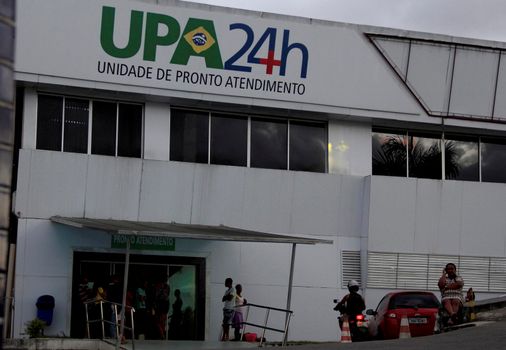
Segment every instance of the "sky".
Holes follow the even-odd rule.
[[[195,2],[237,8],[322,19],[341,22],[363,24],[449,35],[454,36],[506,42],[506,0],[190,0]]]

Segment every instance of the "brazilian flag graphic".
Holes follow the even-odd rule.
[[[210,35],[208,31],[206,31],[204,27],[200,26],[200,27],[193,30],[184,35],[185,40],[186,40],[197,54],[199,54],[204,51],[208,50],[215,42],[214,38]]]
[[[172,65],[173,64],[187,65],[191,56],[204,57],[206,63],[206,67],[211,68],[223,69],[223,65],[213,21],[194,18],[190,18],[187,23],[183,33],[184,40],[180,40],[171,60]]]

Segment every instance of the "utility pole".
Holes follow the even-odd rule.
[[[11,188],[14,142],[14,127],[15,123],[14,110],[15,89],[13,76],[14,66],[15,0],[1,0],[0,5],[0,349],[2,348],[5,320],[5,314],[7,274],[9,242],[9,224],[11,208]]]

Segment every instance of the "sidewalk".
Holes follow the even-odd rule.
[[[301,345],[289,345],[285,348],[296,350],[332,350],[336,348],[351,347],[358,349],[373,349],[377,350],[404,349],[409,347],[410,350],[447,347],[441,345],[445,343],[452,344],[462,350],[460,343],[452,343],[466,336],[468,332],[472,334],[481,331],[488,332],[495,338],[506,338],[504,330],[506,323],[506,307],[500,307],[506,304],[506,297],[479,301],[480,309],[476,314],[477,318],[476,327],[467,328],[469,331],[459,330],[434,336],[407,339],[365,342],[349,344],[341,344],[337,341],[322,343],[309,343]],[[98,340],[59,338],[41,338],[37,339],[6,339],[3,344],[3,350],[81,350],[112,350],[116,348],[113,344]],[[140,341],[136,340],[135,345],[135,350],[158,350],[164,349],[187,350],[240,350],[258,348],[258,343],[238,342],[198,341],[152,341],[148,340]],[[120,347],[126,350],[133,350],[131,340],[126,344]],[[459,338],[451,335],[459,332]],[[405,343],[410,341],[409,346]]]
[[[504,308],[499,308],[481,311],[477,312],[476,315],[478,321],[506,321],[506,307],[502,307]]]
[[[108,340],[104,341],[96,339],[47,338],[38,338],[36,339],[8,339],[3,342],[2,350],[99,350],[114,350],[116,345]],[[135,350],[160,350],[164,349],[185,350],[219,350],[223,349],[234,350],[254,349],[259,347],[257,343],[241,342],[199,341],[167,341],[145,340],[141,341],[137,340],[133,345],[130,339],[126,344],[120,346],[121,349],[128,350],[133,350],[135,345]]]
[[[185,350],[216,350],[225,349],[232,350],[253,349],[258,348],[257,343],[237,342],[228,341],[230,342],[210,341],[166,341],[144,340],[144,341],[135,341],[135,350],[160,350],[164,349]],[[128,343],[121,346],[124,349],[131,350],[133,349],[131,341],[128,341]]]

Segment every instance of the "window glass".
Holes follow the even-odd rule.
[[[63,152],[68,152],[87,153],[88,143],[88,131],[89,109],[89,101],[80,99],[67,98],[65,99],[64,132]]]
[[[503,165],[506,164],[506,142],[503,140],[483,139],[481,144],[482,148],[482,181],[487,182],[506,182],[506,167]]]
[[[407,138],[406,133],[390,132],[381,132],[379,131],[372,134],[372,175],[399,176],[407,177],[407,163],[406,159],[407,155]]]
[[[321,123],[294,121],[290,121],[290,150],[289,157],[290,170],[306,171],[313,172],[326,172],[327,145],[327,140],[326,123]]]
[[[389,309],[415,308],[439,308],[440,305],[439,302],[435,296],[430,294],[412,293],[405,293],[396,295],[391,299]]]
[[[378,305],[376,311],[378,314],[382,314],[387,308],[389,303],[390,297],[391,296],[388,295],[384,296]]]
[[[62,129],[63,101],[62,97],[43,95],[38,95],[37,120],[37,138],[36,147],[37,149],[61,151]]]
[[[274,120],[255,118],[251,118],[251,167],[275,169],[287,169],[287,135],[288,125],[287,121]]]
[[[116,144],[116,116],[117,104],[109,102],[93,101],[93,108],[92,136],[91,153],[94,154],[115,156]]]
[[[409,135],[408,138],[409,143],[408,144],[409,153],[408,157],[409,161],[409,177],[423,178],[438,179],[442,179],[442,159],[440,142],[441,144],[441,137],[436,135],[423,135]]]
[[[142,106],[140,105],[127,104],[119,103],[118,120],[118,156],[141,158],[142,150]]]
[[[177,161],[204,163],[208,163],[208,144],[209,122],[209,113],[192,111],[171,109],[171,116],[170,139],[170,160]]]
[[[475,138],[470,138],[447,136],[444,142],[445,146],[445,178],[447,179],[467,181],[479,181],[479,155],[478,140]]]
[[[215,114],[211,115],[211,163],[215,164],[241,166],[247,166],[247,118],[243,117]]]

